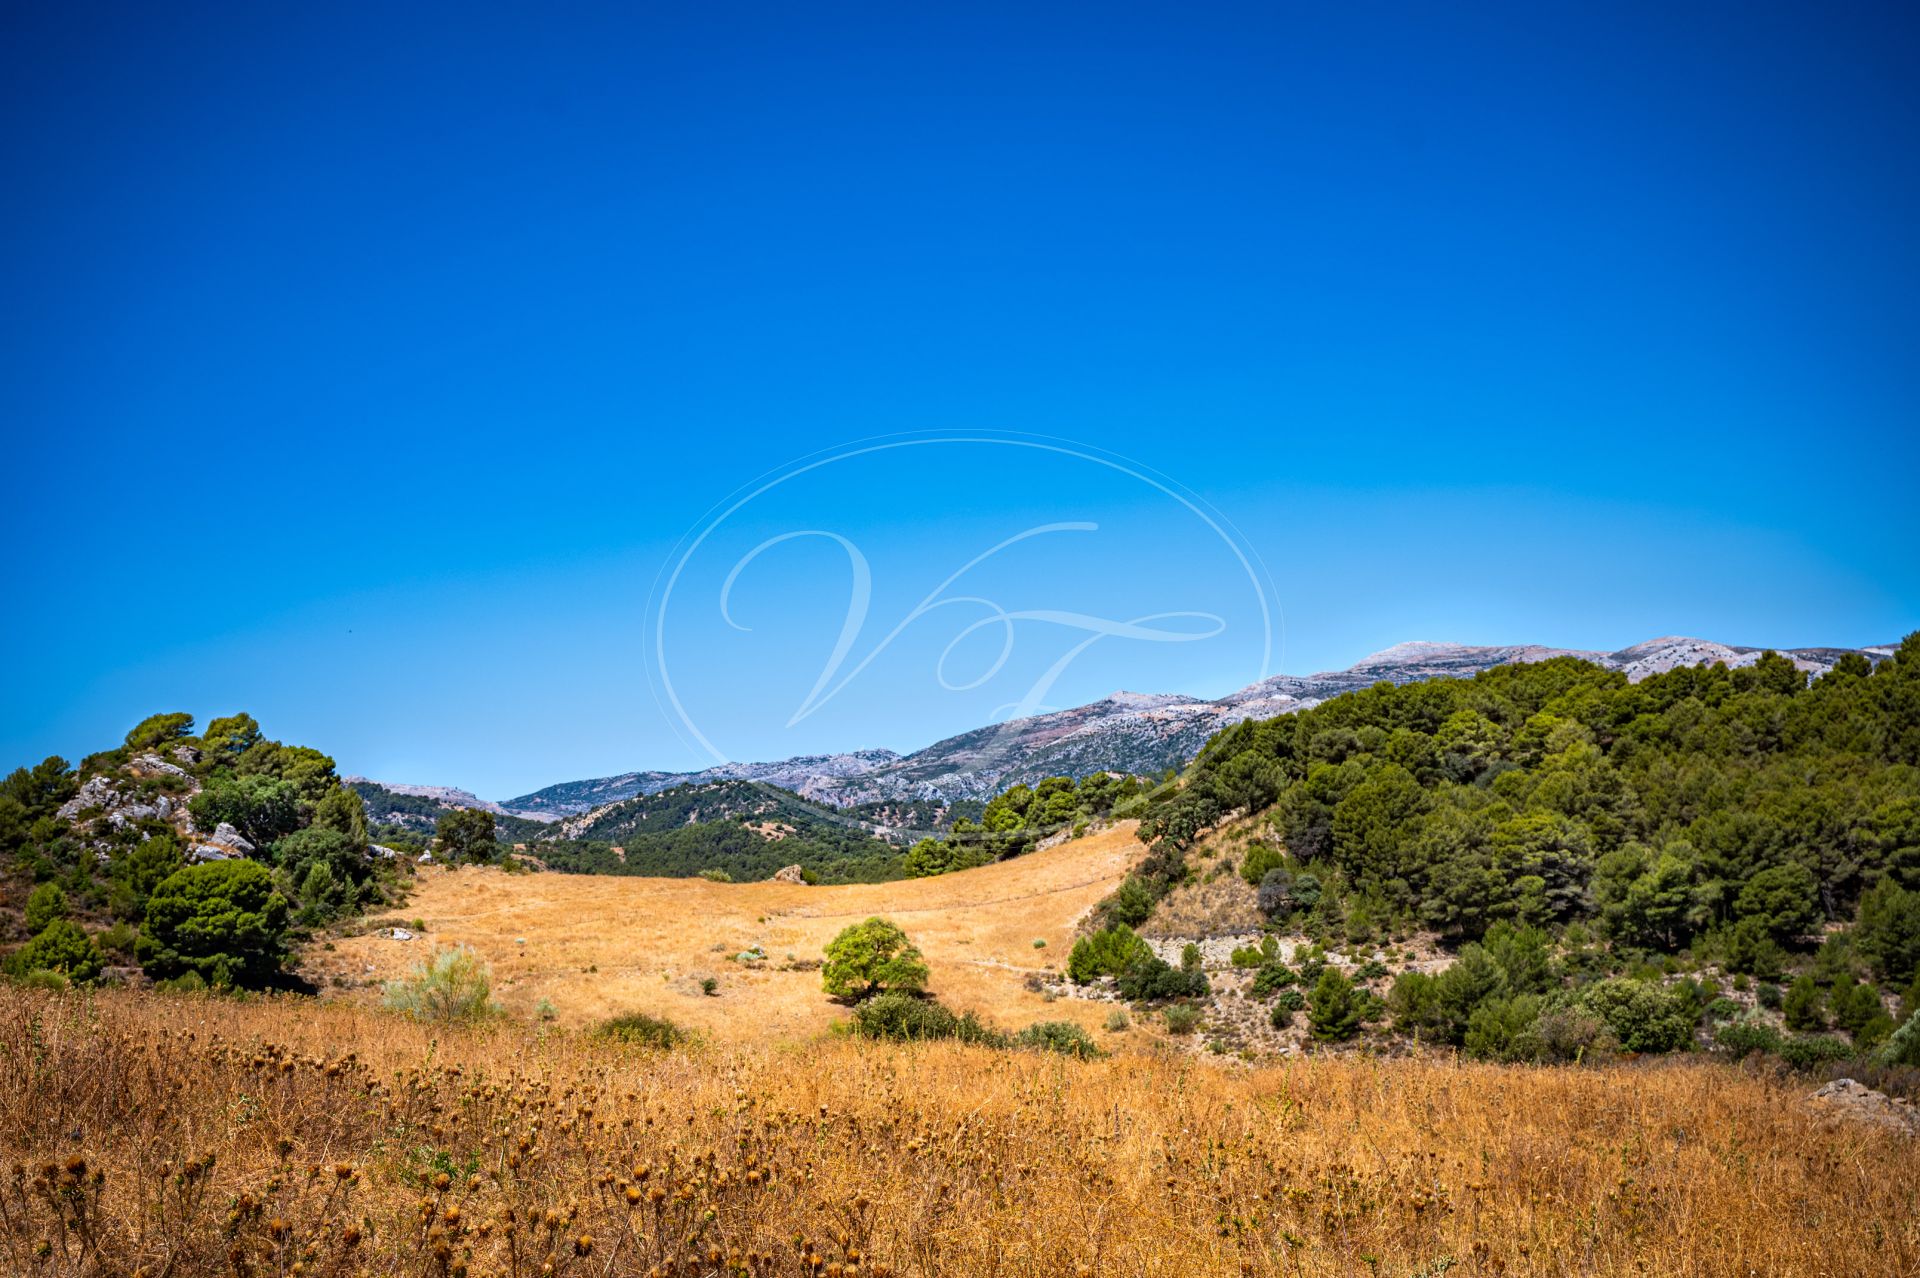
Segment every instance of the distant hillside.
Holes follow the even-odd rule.
[[[544,819],[576,815],[606,804],[684,784],[733,779],[764,781],[837,808],[868,804],[984,800],[1014,784],[1033,784],[1049,776],[1083,777],[1103,771],[1146,776],[1186,766],[1212,735],[1237,723],[1309,709],[1335,696],[1381,682],[1404,684],[1571,655],[1626,674],[1632,682],[1682,666],[1724,664],[1733,669],[1751,666],[1765,649],[1666,636],[1608,654],[1535,645],[1483,646],[1425,642],[1404,643],[1371,655],[1345,670],[1302,676],[1278,675],[1212,701],[1177,695],[1120,692],[1095,703],[963,732],[905,756],[884,749],[801,757],[766,763],[733,763],[695,773],[641,772],[555,785],[503,803],[505,811]],[[1806,648],[1781,650],[1806,675],[1822,675],[1851,648]],[[1858,650],[1872,662],[1893,650],[1889,645]]]
[[[496,837],[505,842],[523,842],[545,837],[551,832],[543,822],[504,813],[500,806],[482,801],[464,791],[443,787],[391,785],[351,776],[342,782],[361,797],[370,826],[390,834],[396,830],[430,840],[442,815],[459,808],[475,808],[495,813]]]
[[[600,808],[548,830],[558,841],[540,846],[537,853],[553,870],[672,877],[718,873],[739,881],[767,879],[786,866],[798,865],[814,880],[825,882],[875,882],[902,877],[900,847],[881,838],[864,822],[767,784],[739,779],[683,785]]]

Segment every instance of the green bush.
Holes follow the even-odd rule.
[[[822,969],[824,990],[835,997],[865,997],[886,991],[923,991],[930,973],[919,952],[898,926],[883,918],[873,917],[844,929],[825,947],[826,961]]]
[[[1242,859],[1239,869],[1240,875],[1249,886],[1259,888],[1269,873],[1284,866],[1287,857],[1283,851],[1265,842],[1254,842],[1248,848]]]
[[[8,968],[16,976],[25,976],[35,971],[53,971],[76,983],[90,982],[99,976],[104,964],[99,948],[82,928],[66,918],[54,918],[30,941],[8,958]]]
[[[1779,1033],[1766,1023],[1752,1020],[1735,1020],[1720,1026],[1715,1035],[1715,1045],[1738,1059],[1756,1053],[1778,1054],[1783,1041]]]
[[[1855,1053],[1851,1045],[1840,1039],[1818,1035],[1798,1035],[1783,1042],[1778,1050],[1781,1059],[1796,1069],[1809,1070],[1828,1063],[1851,1058]]]
[[[1276,1030],[1286,1029],[1292,1022],[1294,1010],[1277,1002],[1269,1011],[1269,1025]]]
[[[1151,949],[1125,923],[1120,923],[1080,938],[1070,952],[1067,968],[1068,978],[1076,983],[1085,983],[1104,975],[1117,976],[1137,961],[1152,957]]]
[[[1120,974],[1117,983],[1120,994],[1129,1001],[1148,1002],[1179,998],[1205,997],[1211,990],[1205,973],[1196,969],[1176,968],[1149,953],[1131,964]]]
[[[47,882],[36,886],[29,895],[25,908],[25,922],[29,931],[36,934],[42,932],[51,922],[67,918],[69,911],[68,897],[57,883]]]
[[[1177,1004],[1166,1009],[1164,1013],[1164,1022],[1169,1033],[1183,1036],[1195,1032],[1199,1026],[1203,1015],[1199,1008],[1189,1004]]]
[[[1683,1050],[1690,1044],[1695,1021],[1685,996],[1655,983],[1609,977],[1586,988],[1581,995],[1581,1004],[1601,1019],[1624,1049],[1635,1052],[1663,1052]]]
[[[602,1037],[618,1042],[662,1050],[668,1050],[687,1040],[688,1034],[668,1019],[638,1012],[632,1012],[600,1022],[594,1032]]]
[[[1150,883],[1138,875],[1130,875],[1103,904],[1106,917],[1114,923],[1136,928],[1145,922],[1158,902],[1158,894]]]
[[[1124,1032],[1130,1028],[1130,1017],[1125,1009],[1115,1009],[1106,1017],[1105,1028],[1110,1032]]]
[[[387,983],[383,993],[383,1004],[390,1010],[400,1012],[420,1021],[454,1022],[478,1020],[492,1014],[490,973],[485,963],[472,951],[464,947],[437,949],[431,958],[416,964],[407,978]]]
[[[160,883],[149,898],[145,923],[135,946],[136,957],[150,976],[163,980],[192,970],[215,987],[263,985],[279,971],[285,954],[288,903],[274,888],[268,870],[253,861],[235,859],[182,868]]]
[[[1343,1041],[1357,1035],[1365,1016],[1365,1005],[1350,982],[1335,969],[1328,967],[1321,974],[1307,1000],[1309,1029],[1315,1039],[1325,1042]]]
[[[982,1024],[972,1012],[958,1016],[931,997],[918,997],[902,991],[888,991],[863,1001],[854,1011],[851,1024],[853,1032],[861,1037],[899,1041],[918,1041],[949,1039],[992,1046],[1004,1045],[1003,1037]]]
[[[1537,1061],[1545,1055],[1545,1049],[1535,1029],[1542,1002],[1536,995],[1520,994],[1484,1000],[1472,1010],[1465,1032],[1463,1046],[1468,1055],[1481,1059],[1500,1061]]]
[[[1790,987],[1783,1000],[1782,1009],[1788,1028],[1797,1031],[1817,1031],[1825,1028],[1827,1023],[1821,990],[1811,974],[1802,974]]]
[[[1278,991],[1294,984],[1298,978],[1296,973],[1284,963],[1275,959],[1264,962],[1249,985],[1249,996],[1256,998],[1266,998]]]
[[[1090,1059],[1103,1054],[1086,1031],[1076,1024],[1063,1021],[1036,1022],[1020,1032],[1014,1041],[1020,1046],[1059,1053],[1081,1059]]]
[[[1875,1058],[1880,1063],[1886,1065],[1920,1067],[1920,1011],[1915,1011],[1882,1044]]]

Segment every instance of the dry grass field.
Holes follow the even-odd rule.
[[[13,1275],[611,1275],[1008,1278],[1023,1276],[1611,1275],[1870,1276],[1920,1272],[1920,1159],[1911,1140],[1870,1128],[1828,1129],[1800,1099],[1804,1089],[1724,1066],[1675,1062],[1599,1070],[1333,1058],[1238,1070],[1147,1052],[1094,1061],[939,1044],[906,1047],[841,1040],[659,1054],[505,1020],[484,1028],[433,1028],[344,1004],[103,992],[89,997],[0,986],[0,1270]]]
[[[1141,849],[1127,823],[1012,861],[934,878],[875,885],[815,887],[777,883],[718,884],[701,880],[543,874],[515,875],[486,868],[423,869],[413,896],[393,917],[424,920],[428,935],[407,943],[372,934],[339,940],[334,950],[309,950],[304,970],[321,985],[342,977],[371,1003],[381,981],[402,975],[437,945],[465,945],[477,951],[493,969],[496,1000],[512,1015],[527,1018],[546,999],[562,1024],[581,1025],[633,1010],[666,1016],[717,1041],[799,1040],[816,1034],[845,1012],[822,996],[819,973],[797,965],[818,961],[827,942],[842,928],[877,913],[897,921],[924,952],[932,973],[931,989],[956,1010],[974,1009],[989,1020],[1014,1029],[1040,1019],[1072,1019],[1096,1031],[1110,1008],[1074,999],[1048,1003],[1024,986],[1028,974],[1064,966],[1078,920],[1117,885]],[[757,943],[769,958],[758,965],[728,961]],[[705,977],[718,979],[716,995],[702,994]]]

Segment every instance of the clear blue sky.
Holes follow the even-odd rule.
[[[153,709],[252,710],[274,736],[327,748],[347,770],[510,795],[559,779],[706,761],[650,690],[649,588],[704,511],[761,472],[817,450],[900,431],[1022,431],[1083,442],[1147,464],[1206,498],[1263,564],[1285,622],[1276,669],[1328,669],[1409,637],[1610,648],[1668,632],[1775,645],[1883,642],[1919,624],[1920,19],[1912,5],[921,5],[516,7],[9,4],[0,18],[0,407],[8,590],[0,632],[0,760],[100,749]],[[1008,449],[833,467],[745,532],[833,526],[874,556],[874,631],[965,554],[1047,519],[1100,523],[1055,560],[1005,564],[1003,605],[1135,616],[1189,594],[1243,610],[1227,571],[1157,493]],[[687,630],[673,666],[730,754],[919,744],[978,721],[979,697],[933,690],[922,667],[877,671],[797,727],[786,720],[823,658],[838,608],[846,569],[819,538],[757,562],[754,632]],[[1052,689],[1060,704],[1127,687],[1219,693],[1250,663],[1251,613],[1220,644],[1106,644]],[[689,593],[712,622],[714,580]]]

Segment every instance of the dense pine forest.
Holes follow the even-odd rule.
[[[1315,1025],[1322,1037],[1352,1037],[1364,1023],[1469,1045],[1490,1056],[1538,1057],[1572,1053],[1605,1028],[1640,1050],[1686,1046],[1696,1025],[1723,1021],[1722,1042],[1775,1048],[1775,1021],[1791,1032],[1839,1031],[1793,1050],[1839,1054],[1880,1044],[1920,998],[1920,634],[1875,666],[1855,655],[1812,682],[1788,659],[1768,653],[1746,668],[1680,668],[1639,682],[1571,658],[1498,667],[1477,676],[1355,691],[1296,715],[1240,724],[1212,738],[1181,787],[1156,801],[1140,827],[1153,853],[1104,908],[1115,929],[1146,920],[1158,900],[1197,872],[1189,857],[1223,821],[1254,831],[1235,869],[1252,884],[1275,933],[1303,933],[1326,947],[1385,945],[1430,930],[1456,951],[1449,971],[1398,975],[1383,1001],[1307,964],[1306,976],[1255,952],[1262,994],[1299,1008],[1298,983],[1328,1003]]]

